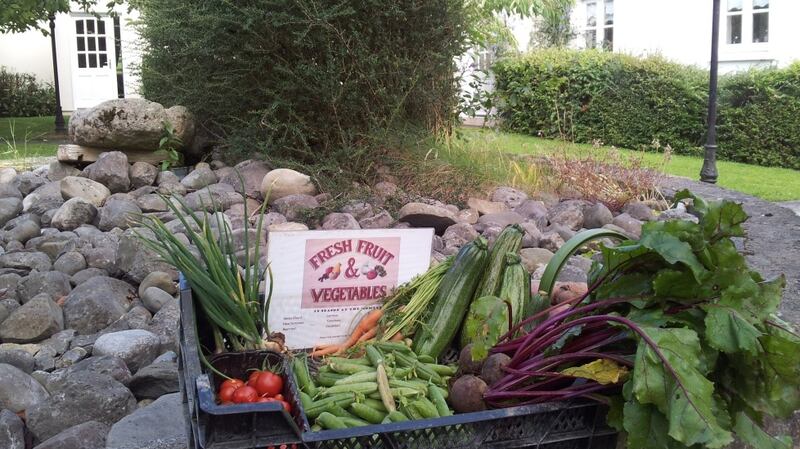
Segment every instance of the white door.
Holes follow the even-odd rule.
[[[72,67],[72,86],[75,109],[91,107],[103,101],[117,98],[116,57],[115,53],[113,21],[110,17],[73,16],[75,30],[72,46],[73,50]]]

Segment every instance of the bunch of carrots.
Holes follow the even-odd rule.
[[[377,334],[380,320],[383,316],[383,309],[376,309],[366,314],[359,322],[349,337],[344,343],[338,344],[321,345],[314,348],[310,355],[313,357],[319,357],[329,355],[339,355],[358,343],[365,342],[374,339]]]

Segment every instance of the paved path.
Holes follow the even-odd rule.
[[[793,211],[796,215],[800,216],[800,201],[791,201],[787,202],[784,202],[776,203],[781,206],[789,209]]]

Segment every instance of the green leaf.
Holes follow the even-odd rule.
[[[674,439],[687,445],[702,444],[709,448],[720,448],[733,441],[730,432],[721,426],[714,413],[714,385],[701,374],[702,365],[701,360],[702,354],[700,342],[696,332],[688,329],[677,329],[641,328],[660,349],[665,361],[653,350],[644,339],[640,340],[636,355],[633,382],[633,392],[637,400],[643,404],[652,404],[669,419],[668,433]]]
[[[690,245],[671,234],[663,231],[647,232],[643,228],[643,233],[640,244],[657,252],[666,261],[671,264],[681,263],[691,270],[695,279],[699,283],[707,275],[707,271],[694,254]]]
[[[625,401],[620,395],[617,395],[606,398],[609,400],[609,409],[606,418],[607,424],[619,432],[624,431],[624,409]]]
[[[766,432],[744,412],[738,412],[735,418],[734,430],[740,439],[755,449],[792,449],[792,441],[790,437],[784,436],[773,437]]]
[[[655,407],[651,405],[642,404],[634,400],[625,402],[623,412],[623,425],[628,434],[627,439],[627,449],[681,449],[686,447],[671,438],[668,434],[669,424],[665,416]]]
[[[705,321],[706,329],[705,338],[709,345],[718,350],[729,354],[744,351],[754,356],[762,351],[759,339],[762,334],[757,328],[746,319],[734,308],[717,305],[711,305],[703,308],[708,312]]]
[[[697,298],[698,289],[699,285],[691,272],[683,270],[665,269],[658,272],[654,278],[652,278],[653,290],[658,297],[672,298],[693,299]]]
[[[741,205],[730,201],[715,201],[708,204],[708,210],[702,221],[704,236],[709,240],[714,240],[726,237],[741,237],[745,235],[743,228],[741,226],[748,218],[748,217]]]
[[[594,291],[594,299],[598,300],[610,298],[619,298],[641,296],[649,295],[652,291],[652,276],[648,273],[638,273],[634,272],[617,277],[602,284]]]
[[[471,336],[472,348],[471,352],[473,360],[484,360],[488,355],[488,350],[497,343],[500,337],[509,330],[509,310],[506,302],[494,296],[485,296],[474,301],[470,307],[469,313],[464,325],[464,330]]]

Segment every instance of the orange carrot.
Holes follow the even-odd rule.
[[[337,352],[338,355],[348,349],[358,342],[360,337],[372,329],[377,327],[379,320],[383,315],[383,311],[380,309],[375,309],[364,316],[355,328],[346,342],[342,344],[340,349]]]
[[[377,334],[378,327],[376,326],[366,332],[360,337],[359,338],[357,342],[363,342],[372,338]]]
[[[403,334],[400,332],[398,332],[388,340],[391,342],[398,342],[403,340],[404,338]]]
[[[314,351],[310,353],[310,357],[319,357],[332,354],[340,350],[341,346],[333,344],[331,345],[324,345],[315,349]]]

